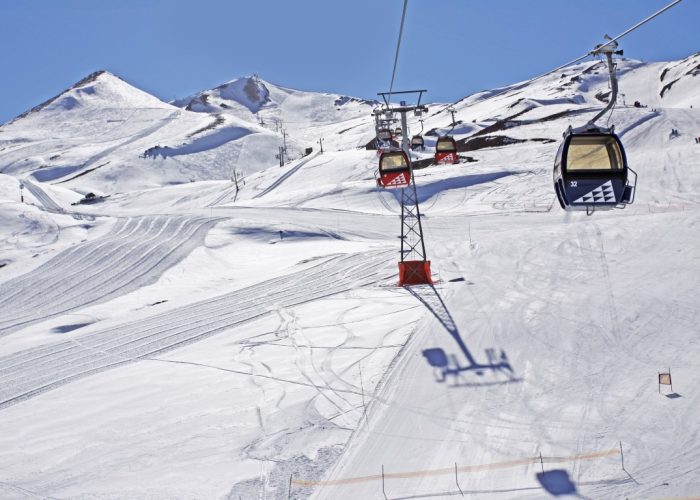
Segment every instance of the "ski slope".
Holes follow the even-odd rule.
[[[131,325],[120,325],[112,329],[97,331],[76,341],[61,342],[50,346],[18,352],[0,361],[3,368],[3,389],[0,395],[0,409],[55,388],[79,378],[130,362],[160,354],[202,339],[265,314],[270,307],[289,307],[370,283],[365,281],[374,275],[373,265],[378,258],[361,254],[335,258],[328,262],[319,262],[310,268],[292,275],[268,281],[212,299],[149,318]],[[303,279],[304,287],[299,286]]]
[[[607,90],[606,69],[597,62],[582,63],[547,77],[469,96],[456,104],[454,135],[471,161],[414,171],[435,286],[396,288],[400,224],[399,193],[376,188],[377,152],[363,149],[375,132],[369,101],[291,90],[249,76],[171,103],[162,103],[109,74],[94,75],[46,104],[0,128],[0,423],[0,498],[349,498],[452,498],[535,499],[552,497],[686,499],[700,496],[698,325],[700,148],[700,96],[693,72],[700,60],[697,55],[665,64],[620,60],[620,87],[625,97],[611,116],[639,178],[635,203],[624,210],[586,214],[562,212],[552,190],[551,167],[562,131],[590,119],[603,104],[598,95]],[[324,137],[324,152],[280,166],[274,158],[281,137],[274,120],[285,122],[291,151]],[[448,132],[452,118],[439,103],[425,116],[425,131]],[[498,136],[516,140],[493,148],[469,141]],[[110,195],[99,203],[71,205],[88,192]],[[671,369],[674,388],[657,386],[658,373]],[[429,158],[436,136],[426,135],[427,151],[414,159]],[[18,201],[20,179],[25,185],[26,204]],[[430,365],[441,352],[444,367]],[[419,130],[412,117],[407,134]]]
[[[155,280],[162,271],[174,265],[192,250],[201,244],[205,234],[216,221],[193,217],[147,217],[121,219],[109,234],[90,242],[80,244],[62,252],[30,273],[0,284],[0,306],[6,311],[0,323],[0,336],[8,334],[30,325],[80,308],[92,303],[106,301],[115,296],[128,293]]]

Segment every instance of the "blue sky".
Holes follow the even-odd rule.
[[[53,96],[96,69],[106,69],[162,99],[169,100],[212,87],[236,77],[257,73],[264,79],[288,87],[374,98],[378,91],[388,90],[403,0],[197,0],[0,0],[0,44],[2,48],[0,88],[0,124]],[[428,88],[427,101],[452,101],[478,90],[497,87],[535,76],[587,52],[607,34],[617,35],[671,0],[410,0],[395,89]],[[700,51],[700,0],[685,0],[665,14],[621,40],[625,56],[646,61],[675,60]]]

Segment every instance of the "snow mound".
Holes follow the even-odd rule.
[[[206,151],[217,148],[229,142],[234,141],[251,133],[250,129],[233,126],[219,129],[194,141],[174,147],[164,146],[156,146],[145,151],[143,156],[154,158],[160,156],[164,158],[182,155],[193,154]]]

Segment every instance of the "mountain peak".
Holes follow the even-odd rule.
[[[8,123],[11,123],[43,110],[50,111],[59,110],[72,110],[87,106],[102,106],[131,108],[132,107],[167,107],[168,105],[157,98],[133,86],[121,78],[105,70],[99,70],[91,73],[57,95],[21,114]]]
[[[95,81],[100,77],[104,75],[109,77],[118,78],[107,70],[99,70],[90,74],[84,78],[75,83],[71,88],[76,88],[81,87]]]
[[[232,79],[210,90],[206,90],[182,99],[171,102],[173,105],[197,112],[216,112],[240,105],[252,113],[257,113],[266,103],[270,102],[270,92],[264,81],[255,75]]]

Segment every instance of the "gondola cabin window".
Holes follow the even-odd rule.
[[[455,150],[455,146],[452,140],[438,140],[436,144],[436,151],[441,152],[448,152],[453,151]]]
[[[382,156],[381,161],[381,170],[385,172],[405,170],[409,167],[403,154],[399,153],[400,154],[386,154]]]
[[[614,137],[604,137],[598,136],[594,137],[578,136],[573,136],[569,144],[566,162],[566,170],[571,171],[604,170],[620,170],[624,168],[622,155],[617,142]]]
[[[391,131],[388,129],[380,129],[378,132],[377,137],[381,140],[390,140],[392,137]]]

